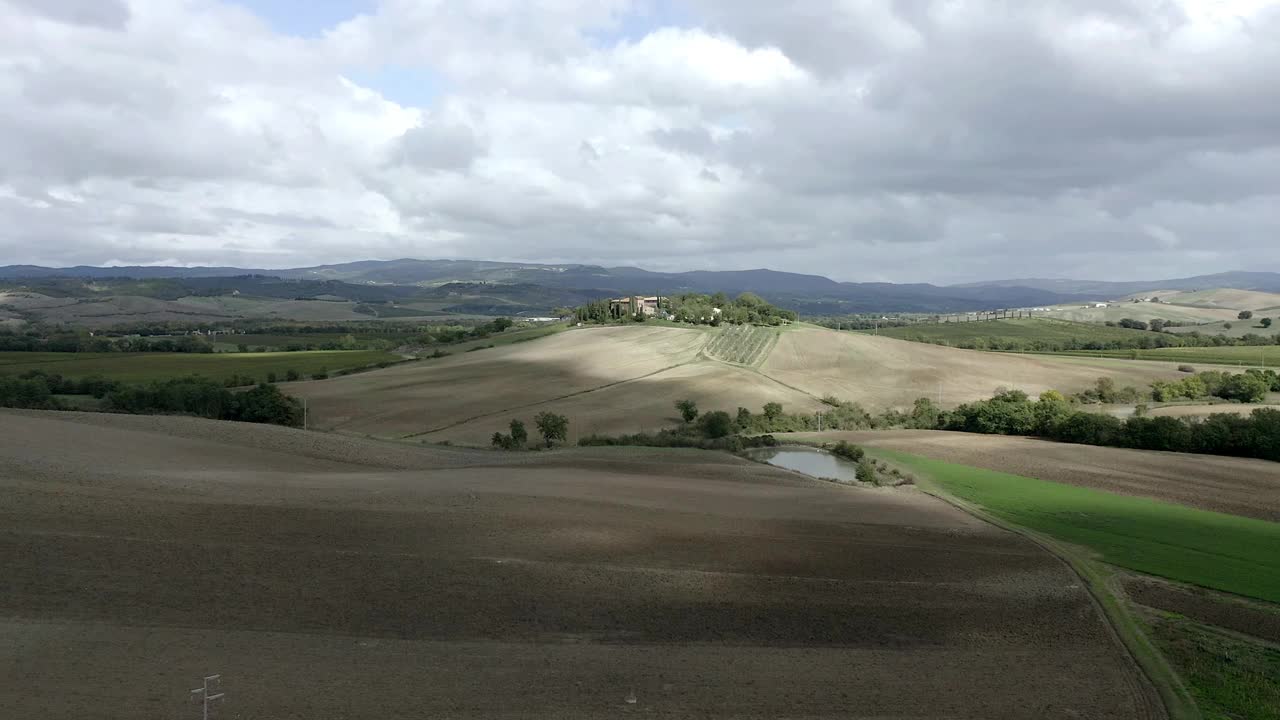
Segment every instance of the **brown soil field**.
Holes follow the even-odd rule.
[[[222,673],[226,699],[217,718],[601,718],[632,714],[656,717],[1160,718],[1162,711],[1072,572],[1039,547],[914,491],[857,489],[823,483],[721,454],[613,448],[518,454],[399,445],[289,429],[176,418],[0,411],[0,715],[17,718],[195,718],[189,691],[205,674]]]
[[[1155,498],[1199,508],[1280,522],[1280,464],[1262,460],[1067,444],[1031,438],[922,430],[872,431],[780,434],[779,438],[793,437],[804,441],[842,439],[872,448],[883,448],[981,468],[1130,495]]]
[[[1280,606],[1246,600],[1207,589],[1179,584],[1148,576],[1123,575],[1122,585],[1127,597],[1143,605],[1176,613],[1206,624],[1219,627],[1274,643],[1280,643]]]
[[[875,409],[910,406],[918,397],[942,398],[944,407],[990,397],[998,387],[1019,388],[1035,396],[1049,388],[1071,393],[1089,387],[1101,376],[1113,377],[1118,385],[1147,386],[1152,380],[1180,378],[1176,363],[1019,355],[965,350],[861,334],[806,328],[785,332],[762,367],[762,373],[818,397],[829,394]]]
[[[548,409],[570,418],[570,441],[593,432],[612,434],[655,430],[677,424],[674,401],[693,398],[702,410],[734,411],[741,406],[757,412],[767,402],[780,402],[788,412],[812,412],[821,408],[819,398],[828,395],[862,403],[871,411],[908,406],[922,395],[936,398],[940,382],[945,406],[990,396],[999,385],[1018,387],[1034,393],[1050,388],[1072,391],[1086,388],[1104,374],[1122,384],[1145,385],[1156,378],[1179,378],[1175,363],[1009,355],[955,349],[823,329],[787,328],[760,368],[746,368],[709,359],[702,351],[716,330],[662,326],[608,326],[576,329],[541,339],[323,381],[287,384],[288,391],[307,400],[313,427],[357,435],[487,445],[494,431],[504,431],[510,419],[521,418],[528,423],[537,412]]]
[[[695,360],[709,334],[695,329],[620,326],[572,330],[537,340],[398,366],[390,369],[322,381],[286,385],[291,394],[307,399],[315,427],[386,437],[420,435],[451,427],[473,419],[513,411],[642,378]],[[485,441],[496,430],[505,429],[508,418],[504,415],[479,438]],[[650,422],[656,427],[674,410],[670,407]]]
[[[677,400],[693,398],[701,409],[734,411],[739,406],[751,407],[757,412],[768,402],[779,402],[790,412],[814,412],[826,406],[814,398],[781,384],[760,373],[717,362],[705,361],[685,365],[591,392],[554,400],[511,412],[498,412],[421,437],[435,443],[443,440],[474,445],[486,445],[495,431],[505,431],[510,418],[522,418],[535,435],[531,418],[543,409],[557,412],[571,418],[568,441],[574,444],[578,437],[594,433],[615,434],[657,430],[678,425],[681,420],[674,406]]]

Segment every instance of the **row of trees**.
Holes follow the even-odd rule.
[[[1059,392],[1047,391],[1034,402],[1021,390],[1004,390],[988,400],[965,404],[939,416],[937,429],[977,433],[1038,436],[1063,442],[1144,449],[1252,457],[1280,461],[1280,410],[1260,407],[1247,417],[1231,414],[1214,414],[1205,419],[1165,417],[1134,417],[1127,420],[1080,410]]]
[[[63,331],[48,333],[37,330],[28,330],[19,332],[0,332],[0,351],[43,352],[94,352],[99,353],[124,352],[209,353],[214,351],[213,347],[198,336],[182,336],[174,338],[151,339],[140,337],[123,337],[117,338],[94,336]]]
[[[136,385],[126,385],[99,378],[86,378],[82,380],[68,380],[55,375],[29,374],[22,377],[0,377],[0,406],[33,409],[66,410],[65,404],[56,396],[64,394],[92,395],[104,400],[103,408],[109,411],[139,414],[182,414],[208,418],[296,426],[302,424],[302,409],[298,401],[285,395],[274,385],[264,383],[246,391],[234,392],[222,383],[208,378],[196,376]]]

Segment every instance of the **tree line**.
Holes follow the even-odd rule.
[[[659,312],[667,318],[677,322],[717,326],[727,324],[779,325],[797,320],[799,316],[794,312],[776,307],[754,293],[746,292],[732,298],[721,291],[713,294],[685,293],[661,297],[659,301]],[[580,323],[607,323],[625,321],[646,321],[646,316],[638,310],[612,303],[607,299],[602,299],[574,308],[571,315]]]
[[[1038,436],[1061,442],[1143,449],[1250,457],[1280,461],[1280,410],[1260,407],[1247,417],[1227,413],[1211,414],[1206,419],[1135,416],[1125,420],[1113,416],[1080,410],[1059,392],[1047,391],[1034,401],[1020,390],[1004,390],[987,400],[965,404],[939,415],[936,429],[989,434]]]
[[[55,410],[69,409],[57,395],[70,394],[91,395],[104,401],[102,407],[105,411],[138,414],[176,414],[216,419],[298,426],[302,424],[302,407],[298,401],[284,394],[273,384],[263,383],[244,391],[236,392],[216,380],[199,376],[128,385],[101,378],[68,379],[42,373],[30,373],[20,377],[0,376],[0,407]]]

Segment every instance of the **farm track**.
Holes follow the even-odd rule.
[[[1059,561],[1033,544],[913,491],[858,490],[805,480],[761,465],[710,453],[617,448],[510,454],[374,442],[301,431],[186,419],[131,417],[114,426],[85,414],[0,411],[0,551],[9,591],[0,595],[0,667],[21,673],[22,682],[0,682],[0,705],[17,717],[172,717],[188,709],[190,682],[211,671],[223,673],[228,717],[305,717],[602,718],[633,710],[659,717],[825,717],[1146,718],[1150,701],[1086,592]]]

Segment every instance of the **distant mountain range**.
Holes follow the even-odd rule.
[[[896,311],[905,312],[944,312],[1044,305],[1113,298],[1148,290],[1190,290],[1216,288],[1280,291],[1280,272],[1234,272],[1170,280],[1111,282],[1029,278],[951,285],[838,282],[822,276],[768,270],[656,272],[633,267],[609,267],[575,264],[562,265],[461,260],[402,259],[385,261],[375,260],[289,269],[262,269],[223,267],[81,267],[58,268],[22,265],[0,267],[0,278],[41,278],[64,277],[94,279],[222,278],[257,275],[293,280],[324,281],[362,285],[413,286],[427,288],[452,283],[482,283],[544,287],[562,296],[567,289],[583,296],[617,294],[671,294],[681,292],[755,292],[778,304],[808,314]]]

